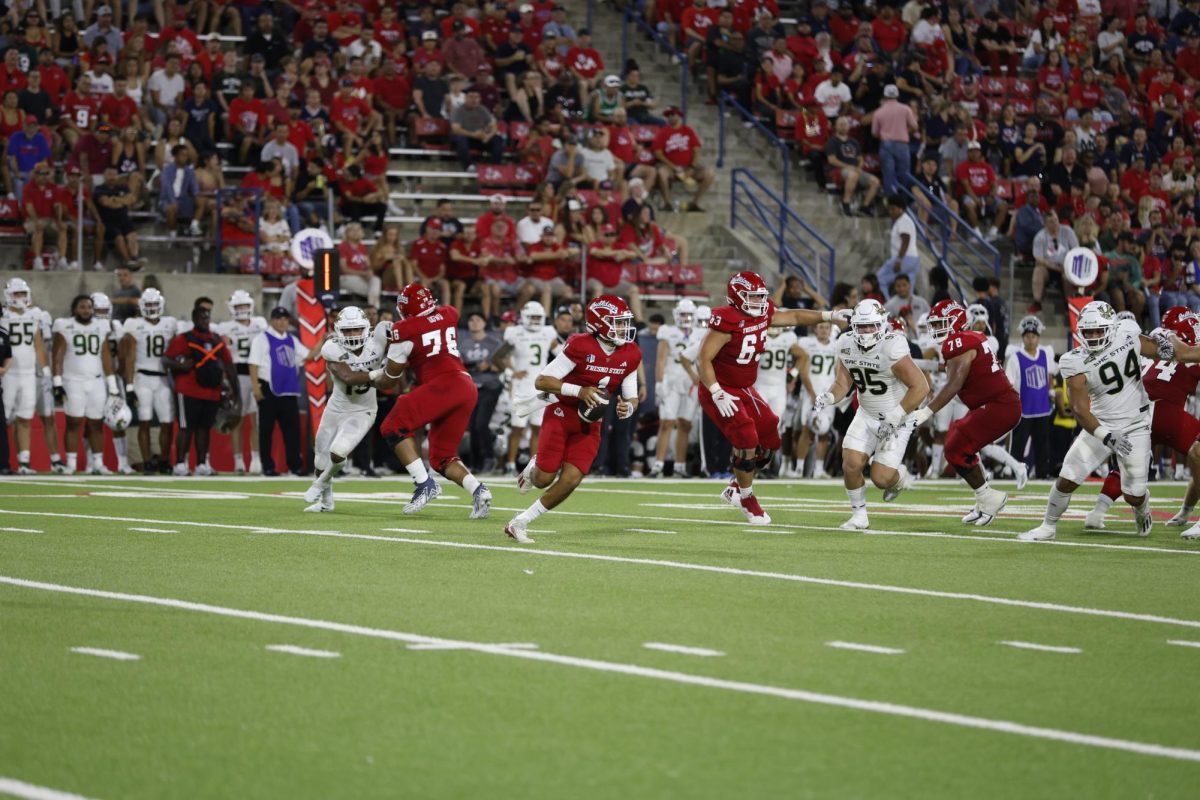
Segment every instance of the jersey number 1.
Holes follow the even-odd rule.
[[[446,352],[456,357],[460,357],[460,353],[458,348],[455,328],[449,327],[444,329],[434,330],[424,333],[421,338],[422,346],[429,348],[428,356],[438,355],[441,351],[443,346],[443,333]]]

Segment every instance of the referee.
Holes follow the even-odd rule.
[[[270,314],[269,327],[252,340],[248,364],[251,387],[259,408],[259,447],[264,476],[277,476],[272,449],[274,429],[278,424],[283,438],[288,470],[295,475],[303,475],[304,471],[300,453],[300,432],[299,399],[304,388],[303,365],[311,353],[290,330],[291,316],[287,309],[278,305]]]

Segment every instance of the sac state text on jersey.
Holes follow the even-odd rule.
[[[1092,404],[1092,413],[1106,426],[1123,428],[1141,422],[1149,408],[1149,399],[1141,379],[1140,336],[1128,330],[1122,329],[1116,332],[1109,347],[1096,353],[1084,347],[1078,347],[1065,354],[1060,363],[1060,373],[1067,379],[1080,374],[1085,375]]]

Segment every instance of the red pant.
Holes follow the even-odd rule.
[[[760,447],[765,450],[775,450],[782,446],[778,428],[780,422],[767,403],[753,387],[743,388],[722,387],[737,400],[737,412],[731,417],[723,417],[717,409],[707,387],[700,387],[699,396],[700,405],[706,415],[726,437],[736,450],[754,450]]]
[[[1193,444],[1200,440],[1200,421],[1188,413],[1184,408],[1159,401],[1154,404],[1152,423],[1152,444],[1169,446],[1178,452],[1186,455]],[[1120,470],[1113,470],[1108,474],[1102,489],[1103,494],[1115,500],[1121,495],[1120,478]]]
[[[1021,401],[1014,391],[997,400],[983,405],[970,411],[967,415],[951,424],[944,443],[944,452],[947,462],[959,469],[969,469],[978,463],[979,453],[983,448],[1010,432],[1021,419]]]
[[[573,465],[586,475],[595,459],[600,443],[602,421],[589,423],[580,418],[576,409],[556,403],[545,409],[536,456],[536,467],[544,473],[556,474],[565,462]]]
[[[381,432],[387,440],[408,438],[416,431],[428,424],[429,460],[434,469],[440,472],[456,455],[476,404],[477,388],[466,372],[439,374],[399,398],[381,426]]]

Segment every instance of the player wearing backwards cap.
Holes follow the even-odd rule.
[[[1178,452],[1185,453],[1191,477],[1183,503],[1178,513],[1166,522],[1168,526],[1185,526],[1200,496],[1200,421],[1186,411],[1186,404],[1200,383],[1200,366],[1156,359],[1142,371],[1142,380],[1148,397],[1154,403],[1151,422],[1151,445],[1165,445]],[[1170,332],[1186,345],[1195,345],[1200,337],[1200,319],[1185,307],[1179,306],[1167,310],[1162,316],[1162,327],[1155,333]],[[1118,469],[1108,474],[1095,506],[1085,520],[1085,529],[1103,529],[1105,513],[1121,494],[1121,475]],[[1200,522],[1182,533],[1184,539],[1200,538]]]
[[[1021,401],[1002,368],[993,345],[983,333],[967,328],[967,313],[956,301],[942,300],[928,314],[929,329],[946,364],[947,381],[928,405],[912,412],[912,425],[919,428],[956,395],[970,411],[952,424],[945,440],[945,458],[976,493],[975,509],[962,520],[981,527],[990,524],[1007,503],[1009,496],[990,487],[979,460],[980,451],[1013,429],[1021,419]]]
[[[53,327],[53,383],[55,399],[62,404],[67,418],[65,436],[67,473],[75,473],[81,433],[85,431],[92,454],[90,468],[91,474],[110,474],[103,462],[103,422],[106,396],[117,396],[119,392],[111,351],[106,344],[113,334],[110,321],[94,317],[92,298],[87,295],[78,295],[71,303],[72,316],[55,320]]]
[[[404,509],[404,513],[416,513],[441,493],[440,484],[427,472],[412,435],[427,425],[430,464],[433,468],[471,493],[473,497],[472,519],[486,518],[490,510],[492,494],[462,463],[456,455],[475,406],[478,392],[460,357],[457,340],[458,311],[451,306],[439,306],[429,290],[417,283],[411,283],[401,291],[396,306],[398,318],[388,332],[390,344],[385,365],[370,372],[368,377],[377,388],[388,388],[398,382],[407,367],[414,375],[418,386],[397,400],[381,426],[381,433],[416,484],[411,502]]]
[[[1068,451],[1056,483],[1052,486],[1043,523],[1017,537],[1026,541],[1054,540],[1057,523],[1069,505],[1071,494],[1099,466],[1114,454],[1121,470],[1121,490],[1134,511],[1139,536],[1148,536],[1152,527],[1147,481],[1151,446],[1150,402],[1142,377],[1139,355],[1162,362],[1179,361],[1189,363],[1200,361],[1200,350],[1157,330],[1152,337],[1143,336],[1135,322],[1117,322],[1115,310],[1107,303],[1095,300],[1083,307],[1076,327],[1082,344],[1064,355],[1058,367],[1066,380],[1072,410],[1082,429]]]
[[[762,277],[752,272],[738,272],[727,283],[727,305],[713,311],[698,357],[700,384],[699,400],[703,412],[726,436],[733,448],[734,477],[722,495],[723,499],[741,510],[751,524],[768,524],[770,519],[753,494],[754,473],[769,464],[781,443],[778,418],[755,387],[759,362],[772,326],[792,327],[834,320],[833,313],[807,310],[776,310]],[[849,312],[836,312],[841,322]]]
[[[571,336],[553,361],[541,371],[534,383],[536,391],[558,397],[545,411],[539,449],[518,478],[518,488],[523,494],[533,486],[546,490],[538,501],[512,519],[505,527],[505,533],[520,543],[532,542],[527,533],[529,524],[564,501],[588,473],[599,449],[604,413],[602,408],[618,388],[617,416],[626,420],[635,412],[638,400],[637,371],[641,361],[641,349],[633,342],[636,334],[631,311],[625,301],[613,295],[601,295],[588,304],[585,312],[587,332]]]
[[[173,390],[161,360],[167,348],[178,332],[178,321],[173,317],[165,316],[165,299],[158,289],[151,287],[144,290],[138,300],[140,316],[125,321],[120,345],[121,360],[127,391],[131,386],[137,413],[139,446],[143,457],[143,469],[148,475],[157,472],[162,467],[151,456],[150,430],[152,421],[157,417],[159,424],[159,449],[163,459],[169,462],[175,415],[175,403]]]
[[[14,422],[14,438],[18,455],[18,474],[32,474],[30,459],[32,424],[39,393],[39,375],[49,378],[51,372],[42,332],[43,321],[33,311],[31,291],[26,281],[20,278],[9,279],[4,291],[4,307],[0,323],[7,331],[12,352],[11,365],[0,380],[2,384],[5,419]],[[52,456],[58,458],[57,450],[51,450]]]

